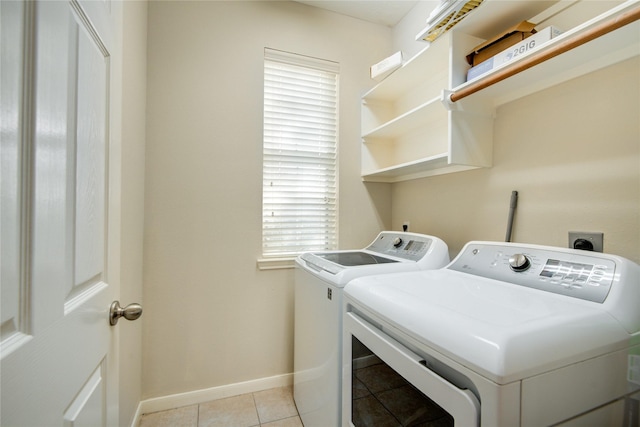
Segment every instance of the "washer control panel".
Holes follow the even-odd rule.
[[[366,249],[380,254],[393,256],[413,261],[418,261],[426,255],[433,241],[431,237],[414,233],[402,232],[390,232],[386,231],[380,233],[377,237]]]
[[[568,249],[536,247],[532,245],[522,246],[514,244],[487,244],[471,242],[464,247],[462,251],[447,268],[466,273],[564,295],[600,303],[604,302],[613,284],[616,270],[616,261],[601,254]]]

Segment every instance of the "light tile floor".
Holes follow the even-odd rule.
[[[290,427],[303,427],[293,399],[292,386],[288,386],[211,401],[197,405],[193,405],[170,410],[146,414],[142,416],[139,427]]]

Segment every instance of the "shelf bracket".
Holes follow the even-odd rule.
[[[448,111],[461,111],[462,109],[460,104],[456,103],[451,100],[451,97],[455,92],[452,91],[447,89],[443,89],[441,95],[441,101],[444,106],[447,110]]]
[[[495,118],[495,107],[491,103],[484,100],[480,100],[457,102],[452,101],[452,97],[455,92],[447,89],[443,89],[441,94],[440,101],[448,112],[457,112],[462,113],[468,116],[488,117]]]

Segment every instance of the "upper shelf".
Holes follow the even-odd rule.
[[[484,39],[489,39],[498,34],[504,30],[526,19],[536,16],[561,2],[557,0],[536,0],[532,1],[510,0],[484,0],[482,4],[470,13],[450,30],[460,32]]]
[[[425,78],[425,70],[433,69],[437,72],[446,72],[448,65],[446,60],[439,64],[434,64],[434,58],[447,58],[446,51],[448,47],[445,43],[435,43],[425,48],[401,66],[402,67],[395,71],[366,93],[362,97],[368,101],[389,101],[397,99],[409,91],[414,89],[417,81],[418,82]],[[428,54],[425,54],[428,49]]]
[[[527,95],[630,58],[640,55],[640,19],[632,22],[576,47],[546,59],[539,63],[535,63],[535,58],[553,55],[564,47],[573,45],[578,40],[611,23],[640,14],[640,0],[630,0],[558,36],[537,49],[522,55],[517,59],[502,65],[485,75],[456,87],[452,91],[455,95],[476,86],[481,86],[486,81],[490,83],[498,76],[523,67],[529,63],[534,65],[516,74],[480,90],[468,96],[477,99],[487,100],[495,107]],[[464,99],[458,102],[465,103]]]

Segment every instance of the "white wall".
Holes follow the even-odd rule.
[[[640,262],[640,111],[640,61],[636,58],[504,105],[498,109],[494,129],[493,167],[395,184],[392,188],[392,226],[397,227],[405,220],[411,221],[412,231],[437,235],[447,241],[454,256],[468,240],[504,240],[506,229],[511,190],[520,191],[512,237],[514,241],[567,247],[569,230],[604,232],[604,250]],[[409,15],[394,31],[395,47],[412,49],[415,42],[407,37],[405,29],[416,21]],[[596,14],[611,7],[613,2],[587,2],[590,12]],[[560,24],[565,30],[576,24],[566,21]],[[567,20],[575,17],[575,13],[568,13]]]
[[[124,1],[122,5],[123,41],[121,48],[122,56],[122,81],[121,134],[122,141],[121,162],[122,172],[121,209],[121,260],[120,303],[124,306],[133,302],[144,303],[142,299],[143,269],[144,192],[146,108],[146,59],[147,1]],[[120,321],[117,327],[119,338],[119,380],[120,390],[119,401],[120,417],[119,426],[130,426],[142,394],[142,334],[144,314],[140,320],[133,322]]]
[[[412,57],[426,47],[427,43],[423,41],[416,41],[415,38],[426,26],[427,19],[432,11],[440,4],[440,0],[421,0],[411,10],[393,29],[392,36],[393,51],[402,50],[405,58],[407,59]]]
[[[161,1],[149,3],[148,26],[148,112],[146,158],[144,288],[143,399],[291,373],[293,368],[293,270],[258,271],[255,263],[261,252],[261,191],[263,50],[265,46],[340,62],[340,93],[339,180],[339,231],[341,248],[364,247],[379,230],[390,227],[390,187],[386,184],[362,184],[360,177],[360,95],[374,83],[368,78],[369,66],[386,57],[391,49],[391,29],[291,2],[187,2]]]

